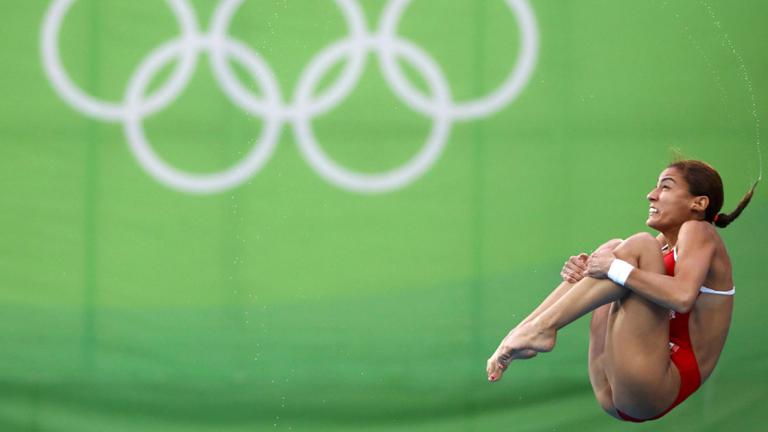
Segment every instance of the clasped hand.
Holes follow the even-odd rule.
[[[571,256],[565,263],[561,273],[563,280],[570,283],[576,283],[585,277],[590,277],[598,279],[603,279],[607,278],[607,273],[615,256],[611,250],[607,248],[602,248],[589,255],[582,253],[576,256]]]

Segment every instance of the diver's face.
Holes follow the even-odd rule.
[[[666,168],[660,175],[656,186],[647,195],[650,205],[648,218],[646,224],[650,227],[659,231],[682,225],[686,221],[696,219],[693,209],[694,205],[694,196],[690,194],[688,184],[678,169],[674,168]]]

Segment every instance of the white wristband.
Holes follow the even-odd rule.
[[[631,272],[634,268],[633,266],[625,261],[618,259],[614,259],[611,264],[607,274],[607,277],[614,282],[620,285],[624,286]]]

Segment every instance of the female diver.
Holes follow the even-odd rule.
[[[557,330],[590,311],[594,311],[590,325],[589,368],[590,381],[597,401],[606,412],[619,419],[638,422],[660,418],[691,395],[712,373],[723,348],[731,321],[734,289],[731,264],[726,248],[715,227],[723,228],[736,219],[752,198],[756,182],[731,214],[718,213],[723,205],[723,188],[719,173],[707,164],[693,159],[671,163],[660,175],[657,184],[647,196],[650,203],[647,225],[660,233],[656,238],[645,232],[636,234],[625,240],[610,240],[589,256],[582,254],[569,260],[561,273],[564,280],[533,312],[507,335],[487,363],[488,380],[499,381],[511,360],[526,359],[554,348]]]

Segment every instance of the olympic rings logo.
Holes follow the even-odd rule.
[[[133,73],[121,103],[103,101],[86,93],[75,85],[63,68],[59,53],[58,38],[63,20],[75,0],[54,0],[44,17],[41,45],[44,69],[55,90],[68,103],[86,116],[109,122],[121,122],[131,150],[142,167],[158,181],[170,187],[189,193],[214,193],[236,187],[257,173],[266,163],[275,149],[284,124],[291,124],[300,152],[312,168],[325,180],[344,189],[360,193],[386,192],[401,188],[419,178],[432,166],[443,150],[453,123],[489,116],[514,100],[527,83],[536,62],[538,47],[538,37],[535,19],[526,0],[504,0],[516,19],[520,34],[519,56],[505,81],[491,93],[475,100],[458,102],[453,100],[450,88],[441,69],[424,50],[396,34],[398,23],[411,0],[389,0],[375,32],[367,30],[363,11],[356,0],[336,0],[348,27],[348,37],[330,44],[313,57],[301,74],[291,102],[284,102],[276,77],[263,58],[247,45],[227,34],[230,21],[244,0],[221,0],[214,13],[208,32],[200,32],[194,11],[187,0],[166,0],[180,27],[179,36],[160,45],[148,54]],[[217,82],[232,103],[264,121],[261,134],[244,158],[221,172],[201,174],[183,171],[162,160],[151,146],[144,132],[142,120],[166,107],[176,99],[192,78],[200,53],[207,53]],[[432,128],[420,151],[402,166],[380,173],[360,173],[339,164],[326,154],[316,140],[311,124],[313,119],[333,109],[354,89],[364,70],[369,53],[376,54],[384,77],[395,93],[409,108],[432,119]],[[261,97],[256,95],[239,82],[228,61],[236,61],[254,76],[262,91]],[[405,60],[420,74],[427,84],[430,94],[424,94],[407,80],[397,61]],[[314,93],[324,76],[336,63],[347,60],[338,80],[318,96]],[[177,64],[169,79],[151,94],[145,94],[153,77],[165,66],[174,60]]]

